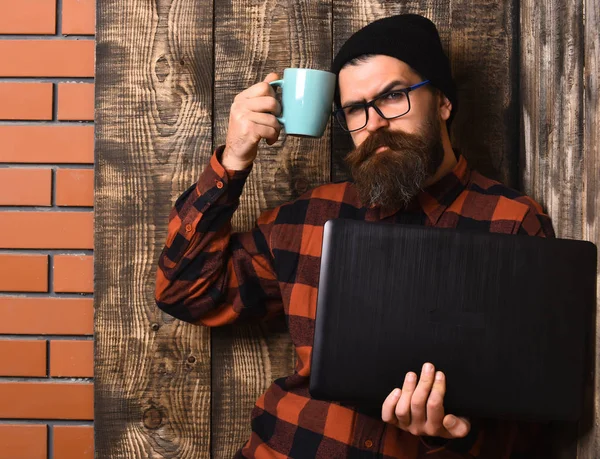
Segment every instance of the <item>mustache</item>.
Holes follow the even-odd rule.
[[[375,155],[375,151],[381,147],[388,147],[393,151],[404,151],[422,148],[423,139],[419,133],[414,134],[403,132],[397,132],[383,131],[379,130],[367,137],[363,142],[347,155],[346,159],[355,165],[359,165],[370,158]]]

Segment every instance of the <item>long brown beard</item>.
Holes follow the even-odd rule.
[[[444,153],[437,109],[428,118],[420,131],[414,134],[378,130],[346,156],[345,160],[351,171],[360,200],[365,206],[380,206],[385,210],[407,206],[423,187],[426,180],[433,176],[443,161]],[[380,146],[386,146],[391,149],[374,154]]]

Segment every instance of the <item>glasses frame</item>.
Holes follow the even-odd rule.
[[[378,115],[387,120],[395,119],[405,115],[410,112],[411,106],[409,93],[431,82],[429,80],[425,80],[406,88],[397,89],[391,90],[380,95],[370,101],[365,103],[351,104],[345,106],[334,110],[332,113],[334,117],[342,129],[347,132],[354,132],[362,129],[368,125],[369,107],[373,107],[378,114]],[[408,103],[408,110],[403,114],[392,117],[386,117],[375,104],[380,99],[387,96],[392,93],[396,93],[398,92],[405,93]],[[345,117],[343,110],[349,107],[362,107],[365,111],[365,123],[362,127],[350,130],[343,126],[341,122],[338,118],[340,112]]]

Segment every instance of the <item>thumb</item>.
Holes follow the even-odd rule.
[[[459,417],[451,415],[446,415],[443,420],[443,425],[446,429],[452,438],[461,438],[465,436],[470,432],[471,428],[471,424],[468,418],[463,417]]]
[[[267,83],[278,80],[279,78],[278,74],[274,72],[272,72],[268,74],[263,81]]]

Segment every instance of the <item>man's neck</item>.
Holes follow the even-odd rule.
[[[424,187],[431,186],[449,173],[454,169],[458,162],[450,141],[447,136],[443,136],[442,139],[444,150],[444,157],[441,164],[434,175],[425,182]]]

